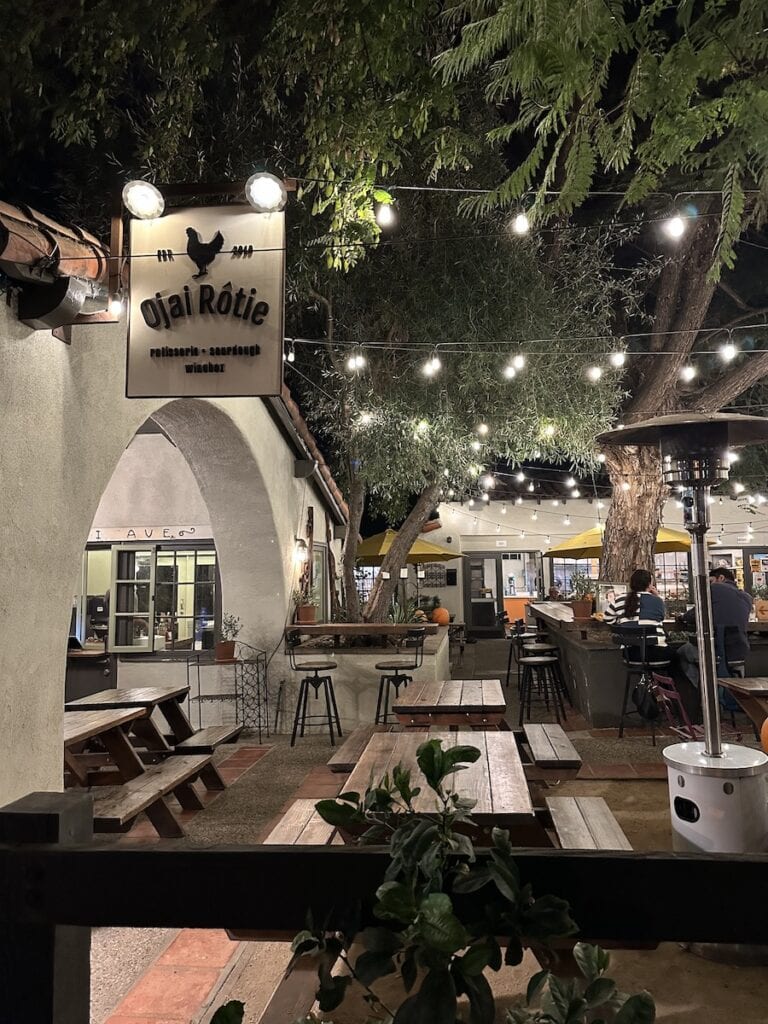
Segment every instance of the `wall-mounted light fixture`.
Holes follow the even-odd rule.
[[[305,540],[301,538],[296,538],[294,552],[294,561],[300,565],[308,560],[309,554],[307,544]]]
[[[139,219],[153,219],[161,216],[165,208],[165,201],[161,192],[150,182],[139,180],[132,180],[125,185],[122,191],[123,204],[133,216]]]
[[[269,213],[281,211],[287,204],[287,192],[284,182],[277,176],[265,171],[260,171],[251,175],[247,180],[245,186],[245,195],[247,200],[257,213]]]

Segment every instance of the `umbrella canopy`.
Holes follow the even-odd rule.
[[[575,559],[592,558],[601,557],[603,542],[603,530],[599,527],[593,527],[567,539],[545,552],[546,556],[556,556]],[[655,553],[678,552],[689,551],[691,546],[690,537],[687,532],[661,527],[658,532],[655,547]]]
[[[361,564],[370,565],[380,565],[397,535],[396,531],[389,529],[384,532],[365,539],[358,545],[356,557]],[[419,538],[413,543],[406,560],[409,564],[446,561],[460,557],[459,553]]]

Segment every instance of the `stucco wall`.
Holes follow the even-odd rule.
[[[0,593],[0,804],[30,791],[61,788],[61,728],[66,640],[73,594],[77,591],[82,553],[101,498],[119,460],[138,427],[154,412],[189,464],[208,510],[221,564],[223,607],[244,619],[243,640],[273,650],[279,643],[295,573],[292,556],[295,536],[303,534],[307,503],[314,503],[317,539],[325,539],[322,507],[311,483],[293,478],[293,457],[260,399],[159,401],[124,398],[125,325],[105,325],[75,328],[70,346],[20,324],[4,302],[0,307],[0,408],[2,412],[0,547],[4,585]]]

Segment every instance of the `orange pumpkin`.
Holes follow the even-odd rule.
[[[762,724],[760,735],[761,745],[764,752],[768,753],[768,717]]]
[[[431,618],[432,622],[444,626],[450,625],[450,614],[447,608],[439,606],[432,611]]]

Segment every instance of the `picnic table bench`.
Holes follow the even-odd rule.
[[[576,777],[582,765],[582,760],[576,749],[561,726],[556,724],[538,724],[526,723],[519,738],[527,745],[533,763],[525,765],[526,776],[530,780],[545,781]]]
[[[84,787],[90,787],[94,800],[94,829],[100,832],[121,831],[129,827],[138,814],[144,812],[162,837],[178,837],[186,834],[164,797],[172,792],[185,809],[201,809],[202,803],[192,784],[201,773],[210,767],[211,755],[173,757],[153,766],[146,766],[130,741],[127,731],[148,714],[146,708],[135,708],[83,710],[68,712],[63,719],[64,762],[76,783]],[[106,749],[115,768],[94,773],[89,771],[87,762],[81,762],[79,749],[84,742],[97,738]]]
[[[562,849],[629,850],[633,849],[625,834],[602,797],[548,797],[545,802]]]
[[[506,703],[500,679],[476,680],[451,680],[418,682],[409,685],[393,703],[393,709],[399,723],[405,727],[420,726],[446,726],[454,728],[469,726],[481,729],[502,727],[506,710]]]

